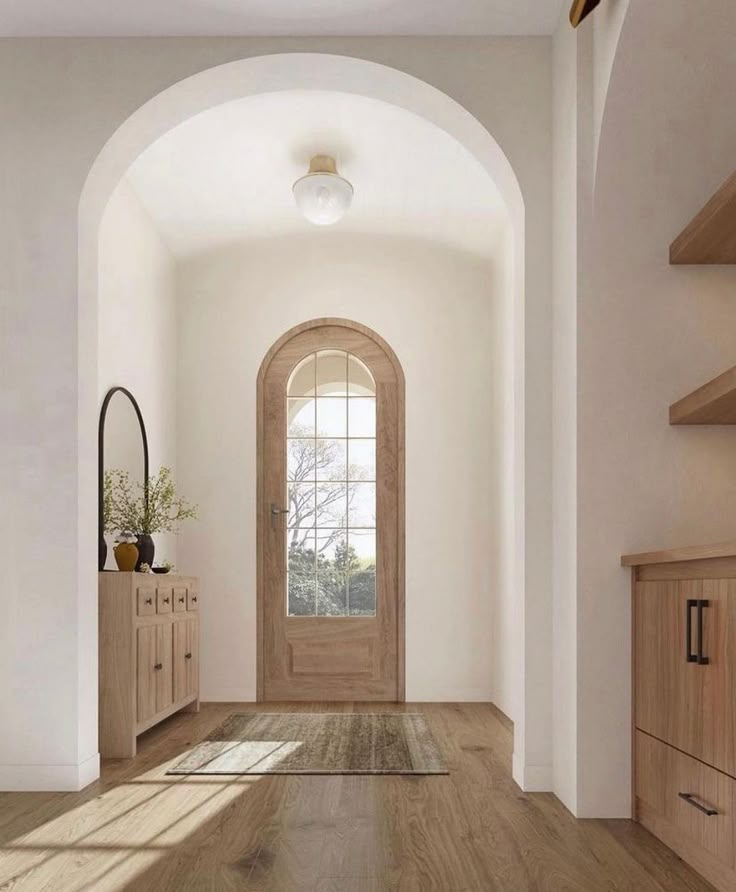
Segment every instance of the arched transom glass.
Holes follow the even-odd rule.
[[[288,518],[286,558],[287,572],[287,613],[291,616],[374,616],[376,612],[376,391],[374,378],[365,364],[353,354],[337,350],[321,350],[303,358],[289,377],[286,394]]]

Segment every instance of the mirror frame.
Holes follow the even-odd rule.
[[[116,386],[107,391],[101,406],[98,429],[98,567],[99,571],[104,571],[104,564],[100,559],[104,537],[104,437],[106,416],[109,404],[113,396],[117,393],[122,393],[129,399],[135,411],[139,423],[143,447],[144,461],[144,492],[147,500],[149,479],[149,455],[147,434],[142,414],[138,402],[129,390],[121,386]]]

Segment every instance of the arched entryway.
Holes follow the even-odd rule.
[[[402,701],[404,697],[404,372],[394,352],[375,332],[358,323],[340,319],[320,319],[296,327],[279,339],[265,358],[258,375],[257,531],[258,593],[258,699],[263,700],[373,700]]]

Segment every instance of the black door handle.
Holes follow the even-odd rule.
[[[711,605],[709,600],[701,600],[698,601],[697,626],[697,661],[699,665],[708,665],[710,661],[709,657],[703,654],[704,620],[703,610]]]
[[[686,603],[686,662],[698,662],[698,655],[692,652],[692,610],[697,607],[699,602],[695,599],[688,599]]]
[[[718,811],[710,807],[701,804],[695,800],[695,794],[689,793],[679,792],[678,796],[695,808],[709,817],[718,815]]]

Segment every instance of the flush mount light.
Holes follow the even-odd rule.
[[[294,183],[293,192],[297,206],[306,219],[317,225],[330,225],[341,219],[349,209],[353,196],[353,187],[349,181],[338,175],[334,158],[326,155],[316,155],[311,159],[309,172]]]

